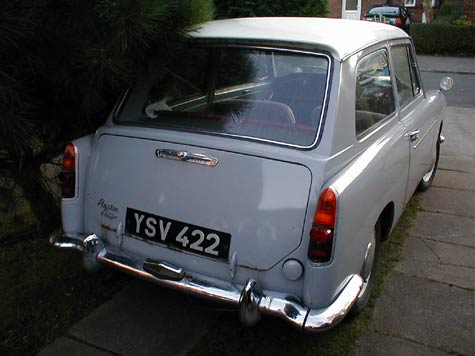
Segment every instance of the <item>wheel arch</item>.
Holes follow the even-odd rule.
[[[377,221],[381,222],[380,223],[381,229],[381,241],[383,241],[387,240],[391,231],[393,224],[394,220],[395,208],[394,202],[389,202],[382,211],[379,216]]]

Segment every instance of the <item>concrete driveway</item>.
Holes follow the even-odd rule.
[[[383,292],[376,304],[369,329],[359,341],[355,354],[359,356],[382,355],[447,355],[451,354],[466,355],[475,355],[475,161],[475,84],[475,58],[457,58],[418,56],[425,89],[436,89],[441,76],[450,75],[455,79],[454,90],[446,94],[448,104],[459,107],[449,107],[442,134],[448,139],[442,146],[438,171],[432,187],[422,195],[419,210],[404,249],[404,260],[386,277]]]
[[[432,187],[422,195],[420,207],[404,249],[404,260],[386,278],[382,294],[376,304],[370,328],[359,342],[355,355],[361,356],[378,355],[448,355],[454,353],[467,356],[475,354],[475,307],[474,303],[475,273],[475,109],[449,107],[448,112],[448,119],[445,123],[443,133],[448,140],[442,145],[439,169]]]

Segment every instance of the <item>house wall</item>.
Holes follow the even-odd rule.
[[[329,8],[330,10],[329,17],[334,18],[341,18],[342,12],[342,0],[329,0]]]
[[[329,0],[329,4],[330,12],[329,17],[336,18],[341,18],[342,14],[342,0]],[[416,6],[408,7],[409,11],[413,11],[415,14],[413,17],[413,22],[422,22],[423,4],[422,6],[423,0],[416,0]],[[362,0],[361,8],[362,6],[361,15],[362,17],[372,6],[379,5],[386,3],[386,0]],[[464,12],[470,17],[467,11],[471,11],[471,16],[475,16],[475,0],[464,0],[464,8],[469,9]],[[391,3],[395,5],[400,5],[404,4],[404,0],[391,0]],[[435,0],[435,5],[433,9],[434,14],[436,14],[439,6],[439,0]],[[451,0],[444,0],[449,1]]]
[[[423,5],[423,0],[416,0],[416,5],[414,6],[409,6],[407,7],[408,11],[413,12],[414,12],[414,14],[411,19],[413,23],[420,23],[422,22],[423,12],[424,12]],[[433,12],[434,16],[437,12],[438,8],[438,1],[436,1],[436,3],[433,9]],[[395,3],[404,4],[404,0],[398,1],[396,0],[392,2]]]
[[[464,0],[463,3],[463,7],[464,13],[467,17],[469,21],[473,24],[475,24],[475,1],[473,0]]]
[[[467,16],[468,20],[475,24],[475,0],[463,0],[463,4],[464,14]],[[341,18],[342,12],[342,0],[329,0],[329,8],[330,10],[329,17],[334,18]],[[416,6],[408,7],[409,11],[413,11],[415,14],[413,17],[413,22],[422,22],[423,6],[423,0],[416,0]],[[386,2],[386,0],[362,0],[362,6],[361,17],[373,6],[382,4]],[[436,15],[439,7],[440,0],[436,0],[433,10],[434,15]],[[404,0],[391,0],[391,4],[404,4]],[[453,0],[444,0],[447,1],[455,1]]]

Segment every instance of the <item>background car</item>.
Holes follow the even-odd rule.
[[[378,5],[372,7],[364,16],[364,20],[369,21],[381,22],[388,24],[393,25],[400,28],[409,33],[410,25],[412,23],[411,18],[411,14],[406,7],[402,6],[394,5]]]

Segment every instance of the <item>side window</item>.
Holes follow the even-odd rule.
[[[407,46],[396,46],[392,48],[391,52],[394,65],[395,76],[397,88],[398,97],[401,107],[405,106],[409,102],[411,101],[414,96],[412,85],[411,77],[411,73],[407,48]]]
[[[386,50],[380,50],[365,57],[358,63],[356,78],[355,109],[356,131],[357,137],[360,137],[384,119],[395,111],[395,105],[390,74],[388,62],[388,55]]]
[[[401,108],[403,107],[422,91],[420,88],[419,79],[417,75],[416,64],[409,46],[405,45],[400,46],[396,46],[392,48],[392,57],[393,61],[398,94]]]
[[[411,72],[411,77],[414,96],[417,96],[421,91],[420,79],[419,79],[415,57],[414,52],[411,48],[412,47],[407,47],[409,57]]]

